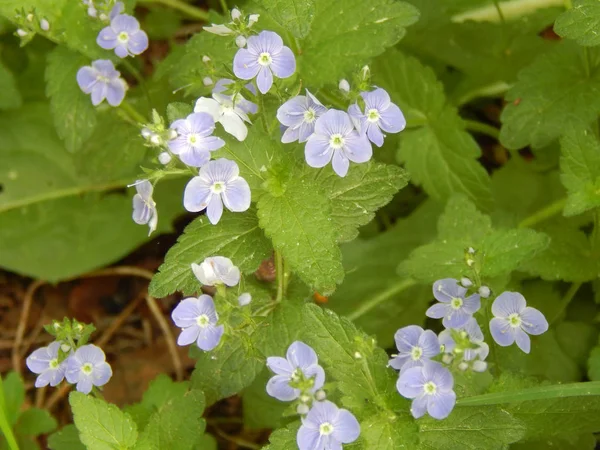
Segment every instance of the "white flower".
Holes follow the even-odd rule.
[[[235,33],[235,31],[222,24],[211,24],[211,26],[207,27],[203,27],[204,30],[210,33],[212,33],[221,36],[226,36],[231,35]]]
[[[203,285],[212,286],[219,284],[224,284],[231,287],[237,285],[240,280],[240,270],[233,263],[230,259],[222,256],[208,257],[199,265],[194,263],[191,266],[193,272],[196,277]]]
[[[246,38],[242,35],[238,35],[235,40],[237,47],[242,48],[246,46],[247,42]]]
[[[213,118],[215,122],[221,123],[225,131],[237,138],[240,142],[247,138],[248,130],[244,122],[252,123],[246,114],[239,104],[234,104],[230,96],[219,93],[213,93],[212,98],[200,97],[197,101],[193,112],[204,112],[210,114]]]

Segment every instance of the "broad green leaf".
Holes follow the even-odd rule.
[[[16,423],[19,416],[19,413],[25,399],[25,388],[22,380],[16,372],[10,372],[4,376],[2,381],[4,393],[4,408],[8,424],[12,426]]]
[[[268,395],[265,388],[269,379],[274,375],[265,367],[259,375],[255,378],[253,383],[242,392],[244,426],[248,428],[257,429],[262,429],[266,428],[275,429],[279,426],[284,410],[290,406]],[[281,353],[282,356],[286,353]]]
[[[600,50],[592,49],[584,50],[573,42],[563,41],[551,51],[541,55],[529,66],[520,72],[517,83],[511,88],[506,97],[508,103],[502,114],[501,119],[503,124],[500,135],[500,142],[509,149],[519,149],[528,145],[535,147],[543,147],[573,128],[583,123],[588,123],[596,118],[600,110]]]
[[[352,167],[346,177],[340,177],[329,167],[323,170],[306,169],[307,171],[328,195],[331,200],[332,213],[331,217],[339,233],[338,242],[345,242],[353,240],[358,234],[358,227],[366,224],[373,219],[375,211],[389,203],[394,195],[408,183],[409,175],[403,170],[396,166],[382,164],[373,161],[366,164],[359,164]]]
[[[297,447],[296,439],[297,433],[300,426],[300,421],[295,421],[284,428],[280,428],[274,431],[269,437],[269,445],[263,448],[266,450],[288,450]]]
[[[587,363],[588,368],[587,370],[587,374],[590,380],[595,381],[600,381],[600,346],[595,346],[592,350],[589,355]]]
[[[519,441],[525,435],[525,427],[519,420],[506,411],[496,407],[456,407],[448,418],[441,420],[436,420],[428,416],[417,421],[419,428],[420,444],[422,449],[467,450],[500,450],[505,449],[507,444]]]
[[[67,425],[60,430],[49,437],[48,441],[48,445],[51,450],[85,450],[86,448],[81,442],[79,438],[79,433],[75,425]]]
[[[224,256],[230,258],[237,267],[244,273],[251,273],[256,271],[261,262],[268,257],[272,246],[259,227],[255,209],[241,213],[225,213],[217,226],[213,225],[202,215],[187,226],[175,245],[168,252],[162,265],[150,284],[150,293],[156,297],[164,297],[179,290],[186,296],[199,290],[200,286],[199,282],[193,274],[191,268],[191,263],[201,263],[205,258],[213,256]]]
[[[319,0],[255,0],[246,8],[253,13],[261,13],[259,25],[266,29],[280,28],[274,31],[288,32],[294,37],[300,39],[305,38],[309,33],[311,29],[311,24],[315,14],[315,4]],[[271,27],[271,22],[274,22],[275,27]]]
[[[83,93],[76,82],[76,76],[79,69],[88,63],[88,59],[62,46],[57,46],[48,57],[48,64],[45,76],[47,83],[46,91],[50,101],[51,111],[58,136],[64,141],[67,151],[74,152],[80,149],[83,144],[92,134],[97,122],[95,109],[88,95]]]
[[[306,283],[324,295],[331,293],[344,277],[340,250],[337,244],[338,234],[330,219],[331,203],[326,194],[318,184],[302,179],[292,178],[288,183],[284,194],[278,197],[266,194],[258,201],[258,214],[260,226],[271,239],[276,250],[280,251],[289,264],[291,269]]]
[[[418,18],[418,10],[411,5],[402,1],[391,2],[387,0],[370,0],[368,6],[361,0],[347,0],[332,2],[328,0],[315,0],[315,11],[310,33],[301,46],[301,55],[298,59],[298,69],[300,77],[316,88],[329,84],[336,83],[358,65],[366,63],[370,59],[383,53],[385,49],[397,43],[406,34],[406,27],[414,23]]]
[[[562,155],[560,161],[562,183],[567,189],[569,195],[564,211],[564,216],[572,216],[600,206],[600,141],[588,130],[580,127],[567,133],[561,140]]]
[[[2,92],[2,96],[0,96],[0,110],[9,109],[15,109],[21,107],[22,103],[22,98],[17,85],[17,82],[14,75],[0,60],[0,89]]]
[[[372,70],[376,84],[386,89],[390,94],[393,101],[397,102],[405,114],[410,128],[401,133],[398,159],[405,164],[413,182],[423,187],[429,195],[438,200],[445,200],[455,193],[464,193],[481,208],[489,208],[491,203],[489,177],[485,170],[477,161],[481,152],[476,142],[465,130],[462,122],[455,109],[447,104],[442,85],[436,79],[433,71],[415,59],[391,49],[373,63]]]
[[[128,414],[124,413],[116,406],[78,392],[71,392],[69,400],[73,413],[75,424],[80,433],[81,442],[90,450],[122,450],[134,448],[138,435],[136,424]]]
[[[595,0],[574,0],[572,7],[558,17],[554,26],[554,31],[559,35],[565,38],[573,39],[579,44],[585,46],[593,46],[600,45],[600,3]]]
[[[550,448],[554,448],[562,450],[594,450],[596,447],[597,441],[594,435],[590,433],[577,436],[572,436],[561,438],[545,439],[538,441],[528,441],[511,445],[510,450],[546,450]]]
[[[14,429],[16,434],[23,436],[36,436],[49,433],[53,431],[57,428],[57,421],[52,417],[48,411],[37,408],[30,408],[19,415],[19,417]]]
[[[182,24],[182,19],[181,15],[177,10],[167,7],[162,7],[157,5],[153,5],[151,10],[144,17],[143,28],[152,40],[169,39],[179,30]]]
[[[585,373],[587,366],[587,361],[591,351],[598,341],[598,331],[595,326],[584,322],[578,322],[570,321],[563,321],[557,325],[555,331],[557,340],[562,350],[579,365],[580,369]]]

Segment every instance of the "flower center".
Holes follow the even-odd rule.
[[[331,135],[330,140],[330,146],[335,149],[339,149],[343,147],[345,142],[344,138],[340,133]]]
[[[220,182],[216,182],[210,188],[213,193],[218,194],[219,194],[225,191],[226,189],[226,187],[224,183]]]
[[[86,363],[82,366],[81,370],[84,374],[88,375],[92,373],[93,367],[91,363]]]
[[[518,313],[512,313],[507,318],[511,327],[516,328],[521,326],[522,320]]]
[[[309,123],[310,123],[314,122],[316,118],[316,114],[313,108],[309,108],[308,110],[304,112],[304,122]]]
[[[201,314],[203,315],[198,316],[196,320],[199,327],[204,328],[209,325],[210,321],[208,316],[205,314]]]
[[[124,43],[128,42],[129,38],[129,37],[128,33],[123,31],[124,32],[120,32],[117,38],[121,43]]]
[[[300,368],[296,368],[292,373],[290,377],[292,381],[299,381],[302,377],[303,373],[301,369]]]
[[[457,297],[451,299],[450,306],[454,309],[456,310],[460,309],[463,304],[463,300],[460,298],[455,298]]]
[[[367,119],[368,121],[373,123],[378,122],[380,118],[380,114],[378,110],[376,109],[370,109],[367,113]]]
[[[334,428],[332,424],[328,422],[325,422],[320,425],[319,430],[320,434],[326,436],[331,434],[334,430]]]
[[[49,366],[51,369],[55,369],[59,366],[58,359],[56,358],[51,360],[50,359]]]
[[[272,62],[272,58],[269,52],[264,52],[262,53],[261,53],[258,59],[258,63],[263,66],[269,66]]]
[[[412,348],[411,353],[411,358],[415,361],[419,360],[421,357],[423,353],[423,352],[422,348],[416,346]]]
[[[195,134],[190,134],[188,138],[188,142],[192,145],[196,144],[198,141],[198,136]]]
[[[430,381],[430,382],[425,383],[423,386],[424,393],[427,395],[433,395],[436,393],[437,389],[437,388],[436,384]]]

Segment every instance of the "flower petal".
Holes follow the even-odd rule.
[[[333,169],[336,174],[341,177],[345,177],[348,171],[350,162],[345,153],[339,149],[333,151],[332,166]]]
[[[107,84],[106,93],[106,97],[107,101],[110,105],[114,107],[119,106],[125,97],[126,85],[122,79],[118,78],[119,79],[112,80]]]
[[[300,128],[293,128],[290,127],[286,128],[282,136],[281,141],[283,143],[290,143],[299,140],[299,132]]]
[[[256,78],[257,84],[259,90],[262,94],[266,94],[270,89],[273,83],[273,75],[269,67],[261,67]]]
[[[224,325],[216,326],[209,326],[211,325],[201,328],[197,339],[197,344],[199,348],[205,351],[210,351],[217,347],[219,343],[224,332]]]
[[[384,141],[384,135],[376,124],[370,124],[367,128],[367,136],[369,140],[377,146],[380,147],[383,145]]]
[[[239,116],[233,112],[229,112],[222,115],[219,121],[222,125],[225,131],[233,136],[240,141],[244,141],[247,137],[248,131],[247,127]]]
[[[450,306],[444,303],[436,303],[427,309],[425,313],[426,316],[431,318],[438,319],[445,317],[449,313]]]
[[[198,299],[193,297],[182,299],[174,309],[171,314],[171,318],[178,327],[185,328],[197,325],[197,317],[201,315]]]
[[[519,292],[511,292],[505,291],[495,299],[492,305],[492,314],[497,317],[505,318],[514,313],[519,314],[526,308],[526,300]]]
[[[493,318],[490,322],[490,332],[493,338],[499,345],[504,347],[512,345],[515,341],[515,333],[508,320],[501,318]]]
[[[527,307],[521,312],[520,316],[522,320],[521,326],[523,330],[532,335],[538,335],[542,334],[548,330],[549,326],[547,321],[543,314],[538,310],[531,307]]]
[[[360,426],[354,415],[345,409],[340,409],[337,418],[332,423],[334,429],[332,436],[334,439],[342,443],[347,444],[355,441],[360,436]]]
[[[394,336],[395,342],[398,350],[403,353],[407,353],[411,352],[412,348],[418,344],[420,336],[425,332],[422,327],[415,325],[411,325],[403,327],[397,330]]]
[[[328,138],[322,135],[313,134],[308,140],[305,146],[305,158],[308,165],[314,168],[320,168],[326,166],[331,160],[333,156],[333,149],[330,147]]]
[[[277,375],[269,379],[267,383],[266,390],[269,395],[281,401],[290,401],[295,399],[300,395],[300,391],[289,386],[289,377],[285,375]]]
[[[222,114],[220,104],[216,100],[212,98],[200,97],[196,102],[194,109],[194,112],[199,113],[207,113],[212,116],[214,121],[216,122],[220,119]],[[171,128],[174,128],[174,124],[180,121],[176,121],[171,126]]]
[[[413,367],[402,372],[399,377],[396,386],[398,391],[404,398],[414,398],[420,396],[423,392],[423,386],[426,381],[423,375],[423,367]]]
[[[440,392],[428,398],[427,409],[428,414],[432,417],[439,420],[446,418],[450,413],[454,407],[456,402],[456,395],[453,390],[448,392]]]
[[[98,35],[96,41],[99,46],[104,49],[110,50],[115,48],[118,44],[117,39],[117,33],[109,26],[101,30]]]
[[[290,48],[284,46],[278,54],[274,55],[270,67],[274,75],[279,78],[285,78],[289,77],[295,73],[296,69],[296,64],[295,57],[293,53]]]
[[[415,398],[412,403],[410,411],[414,418],[419,418],[423,416],[427,411],[427,398],[423,395]]]
[[[369,161],[373,155],[372,147],[366,135],[361,135],[356,132],[353,132],[345,137],[344,155],[350,160],[356,163],[363,163]]]
[[[390,133],[397,133],[403,130],[406,126],[406,120],[403,114],[398,106],[392,103],[391,103],[387,109],[383,111],[380,111],[380,115],[379,126],[383,131]]]
[[[238,50],[234,58],[233,67],[234,74],[239,78],[245,80],[250,80],[256,77],[262,66],[259,65],[256,55],[251,54],[249,50],[243,48]],[[249,37],[248,41],[249,45],[253,37]]]
[[[440,353],[440,344],[437,335],[431,330],[425,330],[421,335],[418,340],[418,345],[422,348],[423,352],[423,356],[427,358],[432,358]]]
[[[178,335],[177,344],[180,346],[185,346],[189,345],[193,343],[198,339],[200,331],[200,326],[194,325],[187,328],[183,329],[179,336]]]
[[[311,347],[304,343],[300,341],[294,341],[288,348],[286,354],[286,358],[293,366],[302,368],[306,368],[313,365],[318,364],[318,358],[316,353]]]
[[[286,102],[278,108],[276,116],[280,123],[288,127],[299,127],[304,120],[304,114],[307,110],[306,105],[306,96],[296,96]]]
[[[77,381],[76,390],[80,392],[85,394],[89,394],[91,392],[93,385],[91,377],[82,377]]]
[[[147,34],[143,30],[139,30],[130,34],[128,45],[129,50],[132,54],[137,55],[141,54],[148,48],[149,42]]]
[[[108,363],[104,362],[94,367],[92,375],[93,379],[93,384],[99,387],[105,385],[109,381],[112,376],[112,371],[111,367]]]
[[[321,440],[321,436],[318,429],[313,429],[306,426],[302,425],[298,431],[296,441],[299,450],[322,450]]]
[[[285,375],[289,377],[295,369],[286,358],[278,357],[268,357],[266,363],[267,367],[277,375]]]
[[[458,280],[450,278],[438,280],[433,284],[433,294],[436,299],[441,302],[445,303],[449,303],[454,298],[463,298],[467,291],[466,289],[458,284]]]
[[[183,203],[186,210],[192,212],[198,212],[204,210],[208,205],[213,195],[209,186],[201,177],[198,176],[191,179],[186,186],[184,193]]]
[[[84,66],[79,69],[76,76],[77,82],[80,88],[83,92],[87,94],[91,93],[92,88],[98,81],[97,76],[98,74],[96,70],[89,66]]]
[[[447,309],[447,315],[443,319],[442,324],[447,328],[460,328],[467,324],[467,323],[472,316],[468,313],[462,308],[457,310],[450,307],[446,305]]]
[[[179,154],[180,160],[185,164],[189,166],[196,167],[202,167],[210,161],[211,156],[209,150],[202,149],[195,147],[188,146],[188,148],[184,151]]]
[[[314,382],[313,386],[311,390],[313,393],[322,388],[325,382],[325,373],[323,368],[319,364],[315,364],[303,370],[306,377],[310,378],[314,378]]]
[[[221,195],[213,195],[210,200],[208,204],[207,211],[207,216],[211,224],[216,225],[219,221],[222,215],[223,211],[223,203],[221,199]]]
[[[515,340],[517,345],[524,353],[529,354],[530,352],[531,343],[529,335],[524,331],[520,328],[516,328],[514,331]]]
[[[390,103],[390,96],[383,88],[377,88],[370,92],[362,92],[361,95],[365,102],[365,110],[373,109],[377,109],[379,111],[385,110],[389,107]]]
[[[481,306],[479,294],[472,294],[472,295],[464,299],[462,309],[469,314],[473,314],[480,309]]]
[[[225,207],[232,212],[242,212],[249,209],[251,202],[251,193],[250,188],[245,179],[239,177],[227,183],[225,192],[221,194]]]

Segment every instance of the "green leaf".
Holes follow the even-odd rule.
[[[0,61],[0,88],[2,95],[0,98],[0,110],[9,109],[16,109],[21,107],[22,103],[22,98],[17,85],[17,82],[13,73]]]
[[[562,450],[595,450],[597,441],[593,434],[583,434],[578,436],[571,436],[563,438],[544,439],[539,441],[529,441],[511,445],[510,450],[546,450],[550,448],[554,448]]]
[[[447,104],[442,85],[436,79],[433,71],[414,58],[406,56],[396,50],[391,50],[375,61],[372,67],[376,84],[386,89],[405,113],[410,128],[401,133],[398,159],[405,164],[413,182],[423,187],[429,195],[436,199],[445,200],[455,193],[464,193],[481,208],[490,208],[491,200],[489,176],[477,160],[482,153],[472,137],[465,131],[464,126],[455,108]]]
[[[7,421],[10,426],[14,426],[19,416],[20,411],[25,399],[25,388],[22,380],[16,372],[10,372],[3,378],[4,400],[4,407]]]
[[[595,346],[592,350],[589,355],[587,363],[588,367],[587,373],[590,380],[595,381],[600,381],[600,346]]]
[[[292,178],[287,185],[285,193],[278,197],[266,195],[258,201],[258,215],[260,225],[271,239],[276,250],[280,251],[294,272],[306,283],[324,295],[331,293],[344,277],[340,250],[337,244],[337,233],[330,219],[331,204],[318,184],[302,179]]]
[[[315,4],[318,0],[256,0],[246,8],[254,13],[261,13],[260,21],[260,25],[268,29],[275,28],[270,26],[272,21],[282,31],[286,31],[296,38],[301,39],[306,37],[309,33],[311,29],[311,24],[315,14]]]
[[[169,39],[180,29],[182,22],[181,14],[174,9],[167,7],[162,7],[154,4],[149,13],[144,16],[143,28],[152,40]]]
[[[269,437],[269,445],[262,450],[288,450],[297,447],[296,439],[297,433],[300,426],[300,421],[295,421],[284,428],[280,428],[275,430]]]
[[[52,417],[48,411],[37,408],[30,408],[20,414],[17,422],[15,426],[15,431],[18,435],[25,436],[36,436],[49,433],[53,431],[57,428],[57,421]]]
[[[167,116],[169,123],[171,123],[179,119],[183,119],[193,112],[193,108],[191,104],[180,102],[174,102],[168,104],[167,109]]]
[[[310,33],[302,45],[302,55],[298,59],[298,69],[301,79],[310,80],[311,86],[320,87],[329,83],[336,83],[355,67],[380,54],[387,48],[397,43],[404,35],[408,26],[416,22],[418,15],[417,9],[405,2],[390,2],[386,0],[371,0],[366,8],[362,0],[348,0],[333,2],[326,0],[315,0],[315,13]]]
[[[352,167],[346,177],[340,177],[329,167],[323,170],[316,171],[313,169],[307,170],[317,184],[328,193],[332,209],[331,218],[338,229],[338,242],[347,242],[353,240],[358,234],[358,227],[365,225],[373,219],[376,211],[390,202],[394,194],[407,185],[409,176],[404,170],[396,166],[386,165],[372,161],[366,164],[360,164]]]
[[[275,429],[279,427],[283,412],[289,405],[278,400],[268,395],[265,388],[268,381],[273,375],[266,367],[254,380],[252,384],[243,391],[242,398],[244,426],[253,429],[262,429],[266,428]]]
[[[121,450],[133,448],[136,442],[138,435],[136,424],[128,414],[124,413],[116,406],[78,392],[71,392],[69,400],[73,413],[75,426],[79,429],[81,442],[90,450]]]
[[[80,149],[85,141],[92,135],[97,122],[95,109],[90,100],[89,96],[83,93],[76,82],[76,76],[79,69],[89,63],[88,59],[59,45],[48,55],[48,64],[45,77],[47,82],[46,92],[50,100],[51,111],[58,136],[64,141],[67,151],[74,152]]]
[[[595,136],[588,130],[580,127],[567,133],[561,140],[561,157],[560,161],[561,173],[561,180],[569,195],[564,211],[564,216],[572,216],[600,206],[600,144]]]
[[[243,273],[251,273],[256,271],[261,262],[268,257],[272,246],[259,227],[255,209],[241,213],[231,213],[225,212],[218,226],[214,226],[203,216],[198,218],[187,226],[175,245],[169,250],[162,265],[150,284],[150,293],[156,297],[164,297],[179,290],[186,296],[199,290],[200,284],[191,271],[191,263],[201,263],[205,258],[218,255],[230,258]]]
[[[575,40],[579,45],[588,46],[593,46],[600,45],[600,4],[595,0],[574,0],[572,7],[559,16],[556,21],[554,27],[554,31],[562,37]]]
[[[600,50],[592,49],[584,50],[573,42],[563,41],[551,51],[540,56],[528,67],[521,71],[517,82],[506,95],[507,105],[502,114],[501,119],[503,124],[500,135],[500,142],[509,149],[519,149],[528,145],[535,147],[543,147],[573,128],[582,124],[592,122],[600,112],[600,70]]]
[[[464,450],[496,449],[500,450],[505,449],[507,444],[519,441],[524,436],[525,428],[521,422],[506,411],[496,407],[456,407],[448,418],[443,420],[436,420],[428,416],[421,419],[417,422],[419,426],[419,435],[421,439],[421,448],[425,449]]]
[[[52,450],[85,450],[86,448],[81,442],[79,438],[79,433],[74,425],[67,425],[60,430],[49,437],[48,442],[49,448]]]

